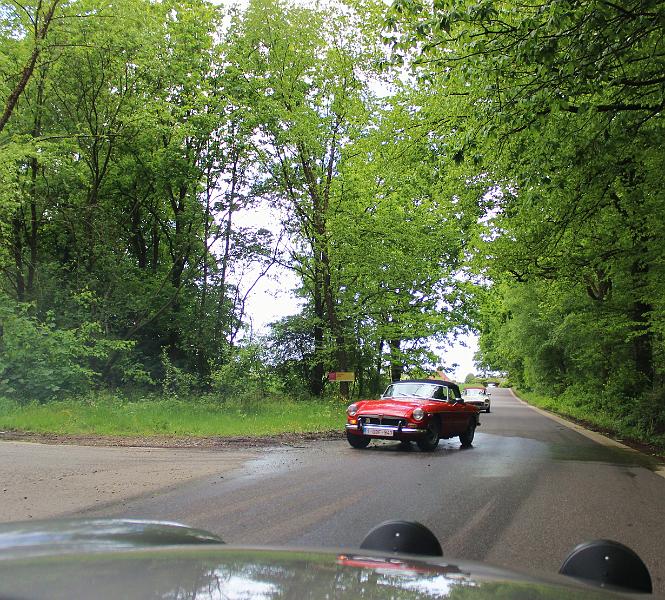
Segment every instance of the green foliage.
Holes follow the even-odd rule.
[[[128,436],[226,437],[241,436],[251,437],[284,433],[297,433],[339,431],[343,428],[346,404],[335,401],[307,400],[295,401],[285,396],[264,400],[249,407],[243,399],[232,396],[222,399],[219,395],[173,398],[146,396],[131,399],[105,392],[96,394],[88,393],[84,398],[63,400],[44,404],[23,404],[0,397],[0,429],[65,434]]]
[[[620,299],[599,304],[571,285],[533,282],[529,284],[507,284],[493,288],[486,301],[485,327],[479,343],[482,360],[510,373],[511,381],[520,388],[556,398],[562,407],[576,407],[581,413],[598,411],[648,435],[661,434],[665,429],[661,385],[656,385],[645,393],[642,375],[635,368],[632,341],[634,323],[623,313]]]
[[[197,386],[197,380],[195,376],[174,365],[168,355],[166,348],[162,349],[161,359],[163,371],[162,388],[164,395],[168,398],[172,398],[176,399],[188,394],[191,390]]]
[[[307,309],[299,314],[286,317],[272,324],[270,333],[263,342],[265,346],[264,352],[265,358],[265,363],[269,365],[274,374],[292,397],[307,397],[309,384],[316,376],[314,372],[318,358],[315,354],[315,342],[313,334],[313,319],[311,315],[311,311]]]
[[[378,14],[378,4],[367,13],[367,6],[330,7],[318,10],[266,0],[255,0],[232,26],[230,55],[237,71],[249,71],[246,100],[254,106],[261,143],[264,194],[285,214],[283,225],[293,244],[288,263],[301,279],[300,293],[307,304],[299,322],[311,330],[304,373],[312,393],[322,394],[325,370],[356,371],[363,394],[365,386],[377,390],[385,352],[393,370],[426,368],[422,358],[437,361],[426,352],[432,337],[440,339],[466,324],[464,284],[456,276],[462,257],[461,235],[474,220],[460,215],[444,187],[438,147],[419,132],[407,133],[424,97],[393,81],[400,93],[393,99],[379,99],[368,84],[390,76],[377,68],[384,53],[368,23]]]
[[[233,398],[240,403],[244,410],[252,410],[268,401],[273,401],[285,392],[282,382],[266,364],[265,349],[260,345],[251,343],[237,349],[230,360],[212,373],[212,390],[222,398]]]
[[[31,351],[9,348],[7,390],[33,380],[25,370],[43,368],[37,388],[25,387],[26,398],[46,398],[50,392],[81,391],[88,386],[159,386],[168,397],[183,398],[193,389],[236,395],[250,405],[287,388],[292,395],[323,394],[326,370],[356,370],[359,393],[377,392],[392,372],[423,369],[436,360],[429,343],[468,325],[468,287],[460,276],[464,243],[476,218],[460,213],[445,183],[440,144],[410,127],[429,94],[400,83],[397,74],[379,67],[386,55],[378,34],[385,5],[372,1],[312,8],[289,2],[253,0],[245,10],[223,8],[205,1],[73,0],[61,4],[40,47],[34,69],[0,141],[0,285],[14,319],[6,334],[33,340]],[[270,356],[250,344],[237,345],[246,324],[245,303],[254,283],[278,261],[299,276],[304,313],[274,331]],[[30,3],[0,13],[0,72],[11,75],[0,82],[0,99],[7,100],[34,45],[29,16],[38,8]],[[283,218],[278,242],[268,230],[241,226],[237,213],[268,202]],[[384,99],[375,91],[379,81],[393,88],[396,96]],[[57,369],[46,368],[50,351]],[[31,362],[29,354],[40,357],[42,368]]]
[[[0,394],[24,403],[34,400],[44,401],[61,395],[81,392],[98,383],[101,378],[101,368],[112,352],[128,353],[133,345],[131,342],[115,341],[102,336],[100,324],[87,321],[72,329],[56,328],[52,314],[47,315],[46,321],[41,322],[29,314],[30,306],[16,307],[0,296]]]
[[[520,390],[520,396],[530,403],[565,417],[576,419],[589,425],[592,429],[596,428],[620,438],[651,444],[659,448],[661,452],[665,452],[665,437],[662,419],[662,398],[647,400],[643,398],[633,399],[628,403],[617,404],[611,391],[602,389],[592,392],[583,385],[576,385],[567,389],[564,394],[555,396],[548,394]]]
[[[85,334],[95,339],[91,370],[69,374],[77,389],[103,378],[110,385],[150,384],[168,374],[167,389],[205,383],[212,369],[223,362],[242,325],[243,306],[237,290],[249,262],[269,263],[271,238],[252,229],[235,227],[233,215],[250,201],[238,192],[246,186],[245,172],[251,160],[250,127],[245,125],[234,101],[239,75],[226,72],[220,35],[223,10],[205,1],[156,3],[145,0],[76,0],[60,4],[30,80],[0,140],[0,286],[17,307],[30,304],[34,327],[49,329],[49,338],[75,336],[65,347],[87,344]],[[30,4],[15,13],[8,9],[0,14],[0,66],[4,72],[19,72],[32,41],[16,33],[27,27]],[[12,82],[2,78],[0,97],[4,99]],[[169,369],[163,368],[162,349],[168,348]],[[86,324],[95,324],[96,331],[85,333]],[[54,378],[53,388],[61,388],[61,377]]]
[[[480,367],[505,371],[516,384],[611,415],[637,423],[643,432],[662,427],[662,408],[659,401],[665,381],[662,297],[665,287],[662,271],[665,198],[662,183],[665,155],[662,147],[665,98],[662,5],[626,6],[602,2],[564,3],[476,2],[472,0],[429,3],[407,0],[395,2],[389,20],[394,49],[401,59],[412,66],[419,85],[432,87],[430,130],[440,142],[446,160],[459,164],[458,194],[464,211],[481,210],[480,228],[468,249],[474,271],[480,276]],[[651,415],[641,405],[657,409]]]

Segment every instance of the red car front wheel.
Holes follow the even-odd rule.
[[[358,449],[362,449],[367,447],[371,441],[369,437],[361,435],[356,434],[352,434],[347,432],[347,439],[350,445],[354,448]]]
[[[417,440],[417,445],[421,451],[433,451],[438,446],[440,438],[440,424],[437,418],[432,418],[429,423],[425,434],[422,438]]]

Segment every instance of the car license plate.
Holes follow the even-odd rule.
[[[363,430],[364,434],[369,435],[378,435],[392,437],[394,433],[392,429],[386,429],[375,427],[365,426]]]

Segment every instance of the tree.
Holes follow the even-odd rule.
[[[19,98],[24,91],[34,72],[38,59],[47,39],[48,33],[55,16],[60,0],[53,0],[45,5],[39,0],[33,7],[30,3],[22,4],[12,1],[3,11],[3,28],[13,37],[18,35],[24,45],[28,45],[29,50],[25,63],[18,76],[10,85],[6,91],[5,105],[0,118],[0,133],[2,132],[9,120],[18,102]]]
[[[256,132],[263,154],[264,193],[284,212],[286,229],[294,241],[290,254],[290,266],[298,272],[303,282],[303,291],[311,300],[314,318],[312,322],[316,360],[311,372],[310,389],[316,395],[322,393],[326,363],[325,335],[328,330],[334,341],[334,368],[345,371],[349,368],[346,333],[338,314],[336,292],[332,279],[329,222],[332,202],[338,182],[338,166],[347,144],[359,134],[368,118],[362,95],[362,69],[367,68],[368,50],[362,38],[354,38],[351,23],[353,17],[332,9],[320,11],[282,4],[271,0],[255,0],[233,27],[236,42],[234,64],[239,71],[245,70],[253,106],[262,116]],[[344,383],[342,393],[349,393]]]
[[[364,355],[382,354],[384,343],[388,348],[392,380],[399,379],[406,368],[437,362],[436,357],[429,349],[433,340],[443,342],[450,336],[468,326],[469,309],[467,286],[462,275],[464,243],[475,220],[471,214],[461,214],[456,207],[458,200],[447,185],[448,169],[440,160],[440,148],[427,134],[427,118],[422,112],[428,94],[405,86],[383,102],[371,132],[356,144],[341,169],[345,201],[341,203],[335,221],[337,246],[335,272],[342,294],[343,310],[349,321],[359,324],[359,337],[365,341]]]
[[[41,323],[50,322],[43,331],[73,331],[83,323],[95,323],[94,334],[101,340],[118,342],[118,352],[111,346],[101,370],[107,383],[122,383],[127,348],[133,348],[133,357],[157,379],[162,375],[163,347],[175,367],[197,373],[202,384],[228,357],[243,320],[243,295],[234,276],[249,262],[260,262],[264,272],[274,260],[271,237],[264,231],[234,226],[233,215],[249,201],[244,188],[252,152],[247,114],[237,101],[238,75],[224,69],[223,48],[218,37],[223,12],[206,2],[166,2],[79,0],[60,4],[58,18],[49,28],[49,44],[40,49],[34,68],[3,134],[8,141],[2,149],[0,223],[2,289]],[[26,48],[15,40],[11,23],[2,29],[3,64],[20,64]]]
[[[532,384],[572,385],[567,369],[574,371],[582,365],[604,376],[608,394],[613,385],[603,365],[623,366],[631,375],[631,397],[646,396],[661,387],[663,373],[658,367],[663,350],[662,312],[658,298],[664,284],[657,265],[662,261],[663,190],[657,182],[665,157],[658,141],[663,135],[662,111],[665,106],[664,60],[662,28],[663,6],[657,3],[538,3],[460,2],[437,3],[428,11],[421,2],[398,2],[389,22],[406,35],[392,37],[395,47],[418,68],[421,77],[435,81],[440,93],[432,102],[440,107],[438,136],[452,141],[451,156],[467,165],[464,187],[475,187],[488,212],[484,238],[479,241],[476,265],[484,275],[500,285],[495,288],[508,308],[498,331],[486,330],[480,343],[484,359],[498,359]],[[510,328],[516,334],[517,320],[533,334],[531,342],[510,351],[498,338]],[[561,318],[570,328],[553,343],[552,334],[532,330],[540,324],[556,325]],[[577,337],[591,335],[593,340],[582,353]],[[612,403],[622,403],[626,394],[614,396]],[[486,327],[497,326],[490,312]],[[593,320],[593,328],[583,322],[581,315]],[[632,400],[625,400],[624,410],[629,411]]]

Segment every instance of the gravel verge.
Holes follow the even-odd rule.
[[[193,437],[145,436],[108,436],[69,434],[41,433],[17,431],[0,431],[0,441],[19,441],[46,444],[113,447],[170,448],[258,448],[283,445],[288,446],[300,444],[304,441],[329,440],[343,439],[343,431],[333,431],[298,433],[285,433],[267,436],[247,437],[238,436],[228,437]]]

